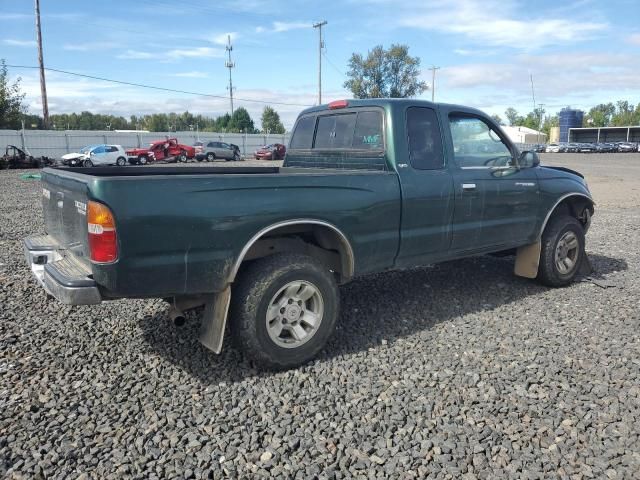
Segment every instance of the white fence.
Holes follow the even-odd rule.
[[[157,140],[161,140],[166,137],[177,138],[179,142],[188,145],[192,145],[197,141],[207,142],[212,141],[221,141],[234,144],[239,146],[243,156],[250,156],[258,148],[266,144],[277,143],[288,145],[289,134],[246,134],[202,132],[128,132],[68,130],[64,131],[24,130],[0,130],[0,156],[4,153],[4,145],[13,145],[26,150],[33,156],[46,156],[57,159],[67,153],[75,152],[84,146],[98,144],[112,144],[121,145],[125,148],[139,148]]]

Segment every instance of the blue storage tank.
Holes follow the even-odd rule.
[[[569,106],[561,110],[559,114],[559,142],[569,142],[569,128],[578,128],[582,127],[584,112],[580,110],[572,109]]]

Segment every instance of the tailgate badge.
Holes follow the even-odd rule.
[[[86,203],[81,202],[79,201],[75,201],[75,205],[77,209],[77,212],[81,214],[86,216],[86,211],[87,207]]]

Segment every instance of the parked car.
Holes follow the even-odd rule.
[[[603,142],[604,143],[600,143],[596,144],[596,151],[599,153],[605,153],[616,152],[617,150],[617,146],[611,143]]]
[[[236,145],[229,144],[224,142],[212,141],[207,143],[202,152],[196,155],[196,159],[199,161],[205,160],[211,162],[217,159],[223,159],[229,161],[237,161],[241,159],[239,149]]]
[[[284,159],[286,153],[286,149],[285,145],[277,143],[273,143],[259,148],[254,154],[254,159],[269,160],[275,160]]]
[[[83,147],[79,152],[66,154],[62,156],[62,161],[63,165],[73,166],[79,166],[90,167],[96,165],[114,165],[123,166],[127,164],[127,155],[124,149],[121,145],[111,145],[102,144]]]
[[[531,150],[537,153],[542,153],[546,152],[546,145],[544,144],[536,144],[532,146]]]
[[[637,146],[635,143],[629,142],[619,142],[617,146],[617,151],[625,153],[638,151],[637,150]]]
[[[596,145],[592,143],[579,143],[578,145],[577,143],[577,147],[576,151],[580,153],[593,153],[597,151]]]
[[[561,148],[560,144],[556,143],[552,143],[546,146],[546,153],[559,153]]]
[[[30,154],[28,150],[19,148],[19,147],[12,145],[7,145],[4,154],[0,159],[0,169],[6,168],[9,169],[32,168],[40,168],[45,166],[52,165],[54,161],[46,156],[36,157]]]
[[[171,319],[182,320],[185,310],[204,305],[200,342],[220,353],[228,315],[234,341],[259,368],[288,368],[309,361],[325,346],[339,317],[339,285],[359,276],[495,252],[516,251],[515,273],[557,288],[572,282],[585,262],[585,238],[595,206],[583,175],[567,168],[541,166],[536,152],[520,152],[491,117],[473,108],[405,99],[371,99],[333,102],[304,110],[297,119],[283,167],[246,167],[215,169],[161,167],[117,176],[98,170],[44,169],[42,176],[44,221],[47,234],[25,238],[26,257],[36,278],[47,291],[64,304],[95,304],[115,298],[166,298]],[[500,153],[479,153],[459,147],[482,138],[500,147]],[[499,279],[485,278],[488,285]]]
[[[138,148],[127,150],[126,152],[129,162],[133,164],[144,165],[149,162],[153,162],[162,161],[170,163],[179,162],[185,162],[196,157],[196,151],[194,147],[188,145],[180,144],[176,138],[166,138],[165,140],[161,140],[151,143],[148,148]]]

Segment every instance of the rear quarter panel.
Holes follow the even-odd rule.
[[[94,265],[94,278],[114,297],[159,296],[213,292],[224,288],[235,261],[243,247],[260,230],[281,221],[304,218],[327,221],[341,230],[348,238],[354,251],[356,275],[392,267],[398,246],[400,210],[398,178],[394,172],[321,172],[241,175],[218,175],[214,174],[142,177],[114,177],[96,180],[92,185],[90,197],[110,207],[116,219],[120,253],[118,262],[110,265]]]

